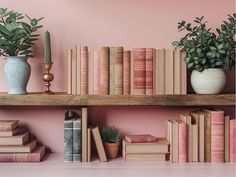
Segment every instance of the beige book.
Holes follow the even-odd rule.
[[[172,124],[173,122],[172,129],[173,127],[172,132],[172,140],[173,144],[172,148],[173,146],[172,151],[173,155],[172,156],[172,162],[179,162],[179,123],[175,120],[173,120]]]
[[[156,53],[154,60],[155,61],[154,64],[155,69],[153,69],[157,72],[155,72],[155,76],[154,76],[156,79],[154,87],[155,87],[156,91],[154,93],[157,95],[161,95],[165,94],[165,50],[163,49],[158,49],[157,48]]]
[[[193,150],[192,160],[193,162],[197,162],[199,161],[198,154],[199,150],[198,147],[198,124],[193,124],[192,127],[192,140],[193,146],[192,144]]]
[[[115,52],[116,54],[116,48],[114,47],[110,47],[109,50],[109,94],[111,95],[115,95],[115,65],[116,57]]]
[[[88,147],[88,143],[87,145],[88,138],[88,134],[87,134],[88,132],[87,127],[88,117],[88,113],[87,108],[83,107],[82,110],[82,162],[86,162],[88,161],[87,156],[88,158],[88,151],[87,153]]]
[[[99,158],[101,162],[107,162],[107,158],[106,156],[104,147],[102,141],[98,127],[97,125],[96,127],[92,129],[92,132],[94,140],[98,154]]]
[[[102,47],[100,53],[100,95],[108,95],[109,93],[109,48],[107,47]]]
[[[88,128],[88,162],[91,162],[91,128]]]
[[[79,95],[81,94],[81,54],[80,47],[76,46],[76,55],[77,63],[76,61],[77,67],[76,65],[77,71],[77,73],[76,80],[77,78],[76,82],[77,86],[76,87],[77,91],[76,89],[76,94]]]
[[[123,95],[123,47],[116,47],[115,50],[115,95]]]
[[[225,151],[224,150],[225,158],[225,162],[229,162],[230,160],[230,117],[227,115],[225,115],[225,134],[224,132],[225,136],[225,143],[224,147]]]
[[[18,120],[0,120],[0,132],[12,131],[13,130],[18,127]]]
[[[6,145],[0,146],[0,153],[28,153],[33,151],[37,144],[37,141],[36,140],[32,140],[32,141],[24,145],[10,145],[4,146]]]
[[[67,51],[68,67],[68,85],[67,92],[68,94],[72,94],[72,51],[73,50],[69,49]]]
[[[181,58],[180,62],[181,60],[181,94],[187,94],[187,69],[184,59],[186,55],[186,54],[185,52],[181,52],[180,56]]]
[[[182,62],[180,57],[181,57],[180,55],[180,51],[179,50],[175,50],[174,53],[174,94],[181,94],[181,81],[182,69],[181,65],[182,67]]]
[[[173,95],[174,93],[174,53],[172,49],[165,49],[165,94]]]
[[[165,132],[166,136],[165,136],[170,145],[170,149],[169,147],[170,151],[170,156],[169,160],[172,162],[173,150],[173,137],[172,139],[173,131],[172,133],[173,129],[173,125],[172,123],[173,121],[171,120],[166,120]]]
[[[0,137],[4,137],[13,136],[17,134],[19,129],[17,128],[13,129],[15,130],[9,131],[1,131],[0,133]]]
[[[76,51],[72,53],[72,93],[73,95],[77,94],[77,58]]]
[[[135,52],[131,51],[131,58],[130,62],[131,60],[131,64],[130,67],[131,65],[130,72],[130,94],[133,95],[134,95],[134,53]]]
[[[25,133],[19,133],[18,135],[5,137],[1,137],[0,140],[0,145],[22,145],[26,144],[29,140],[30,136],[29,138],[29,133],[27,132]]]
[[[191,116],[185,114],[181,114],[180,116],[180,120],[184,121],[187,125],[188,141],[187,139],[188,143],[187,141],[188,147],[188,162],[192,162],[192,154],[193,156],[192,149],[193,149],[192,144],[192,120]]]
[[[203,120],[205,120],[204,125],[204,162],[211,162],[211,115],[210,111],[205,109],[206,110],[203,110],[204,115],[205,119]]]
[[[89,78],[88,83],[88,93],[89,95],[93,95],[94,93],[93,89],[94,87],[94,54],[93,52],[89,52],[88,68],[88,80]]]
[[[166,161],[166,154],[152,154],[154,153],[146,154],[127,154],[129,153],[125,154],[125,160],[128,161]]]

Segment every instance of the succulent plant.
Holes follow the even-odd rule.
[[[227,21],[223,21],[221,27],[216,29],[216,33],[212,32],[211,29],[206,27],[206,21],[204,21],[204,16],[200,17],[195,17],[197,18],[193,21],[197,24],[194,26],[190,23],[184,21],[178,22],[178,28],[180,32],[184,30],[188,33],[178,41],[174,41],[172,44],[176,49],[178,48],[183,49],[186,53],[186,57],[184,58],[186,65],[187,63],[187,68],[196,70],[200,72],[208,68],[222,68],[226,70],[230,70],[234,66],[235,62],[235,47],[236,41],[235,43],[234,37],[236,33],[236,14],[232,15],[228,15]]]
[[[103,126],[101,130],[101,134],[104,141],[108,143],[118,143],[121,139],[119,132],[119,129],[117,127],[113,126],[111,127],[107,126]]]
[[[38,41],[39,34],[34,34],[38,29],[42,27],[43,26],[38,23],[44,18],[34,19],[36,18],[31,18],[27,15],[13,11],[10,11],[6,8],[0,8],[0,56],[5,56],[3,57],[12,56],[22,56],[33,57],[33,52],[32,47],[37,39]],[[29,23],[25,22],[29,20]]]

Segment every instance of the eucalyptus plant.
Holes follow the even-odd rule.
[[[178,41],[175,41],[172,43],[175,49],[183,49],[186,53],[186,57],[184,58],[186,65],[187,63],[187,68],[196,70],[201,72],[205,69],[210,68],[222,68],[225,70],[230,70],[234,66],[235,62],[235,47],[236,43],[234,39],[236,32],[236,14],[228,15],[228,19],[221,24],[221,26],[215,30],[217,32],[212,32],[212,29],[206,27],[206,21],[204,20],[204,16],[200,17],[196,17],[194,21],[196,25],[192,25],[191,23],[187,23],[186,21],[182,21],[178,23],[178,28],[180,32],[184,30],[188,33]]]
[[[3,57],[12,56],[20,56],[33,57],[33,52],[32,47],[38,39],[40,35],[35,33],[38,29],[42,27],[43,26],[38,24],[43,18],[43,17],[38,19],[34,18],[30,18],[28,15],[24,15],[15,11],[11,11],[6,8],[0,8],[0,56],[5,56]]]
[[[119,129],[117,127],[113,126],[111,127],[107,126],[103,126],[101,132],[102,137],[105,142],[110,143],[118,143],[121,139],[119,132]]]

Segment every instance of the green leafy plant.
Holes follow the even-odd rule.
[[[121,139],[119,132],[119,129],[117,127],[113,126],[111,127],[107,126],[103,126],[101,130],[101,134],[104,141],[108,143],[118,143]]]
[[[180,32],[184,30],[188,33],[178,41],[174,41],[172,44],[176,49],[178,48],[183,49],[186,53],[186,57],[184,58],[186,65],[187,63],[187,68],[196,70],[200,72],[208,68],[222,68],[226,70],[230,70],[234,66],[235,62],[235,47],[236,43],[233,38],[234,38],[236,31],[236,14],[228,15],[228,19],[221,24],[220,28],[217,28],[215,33],[211,31],[211,28],[206,28],[206,21],[204,21],[204,16],[200,17],[197,17],[194,21],[196,25],[194,26],[190,23],[184,21],[178,22],[178,28]]]
[[[34,45],[35,41],[37,41],[39,36],[38,34],[34,34],[38,29],[42,27],[42,25],[39,25],[39,20],[40,22],[43,18],[43,17],[38,19],[32,18],[31,19],[28,15],[24,15],[20,13],[14,11],[10,11],[6,8],[0,8],[0,56],[5,56],[3,57],[12,56],[22,56],[33,57],[33,53],[32,46]],[[29,23],[26,22],[29,21]]]

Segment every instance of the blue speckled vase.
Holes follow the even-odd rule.
[[[28,58],[26,57],[20,57],[10,56],[7,58],[7,62],[4,69],[5,74],[8,84],[8,94],[21,94],[19,95],[27,94],[27,90],[26,89],[29,79],[31,72],[31,67],[27,61]]]

